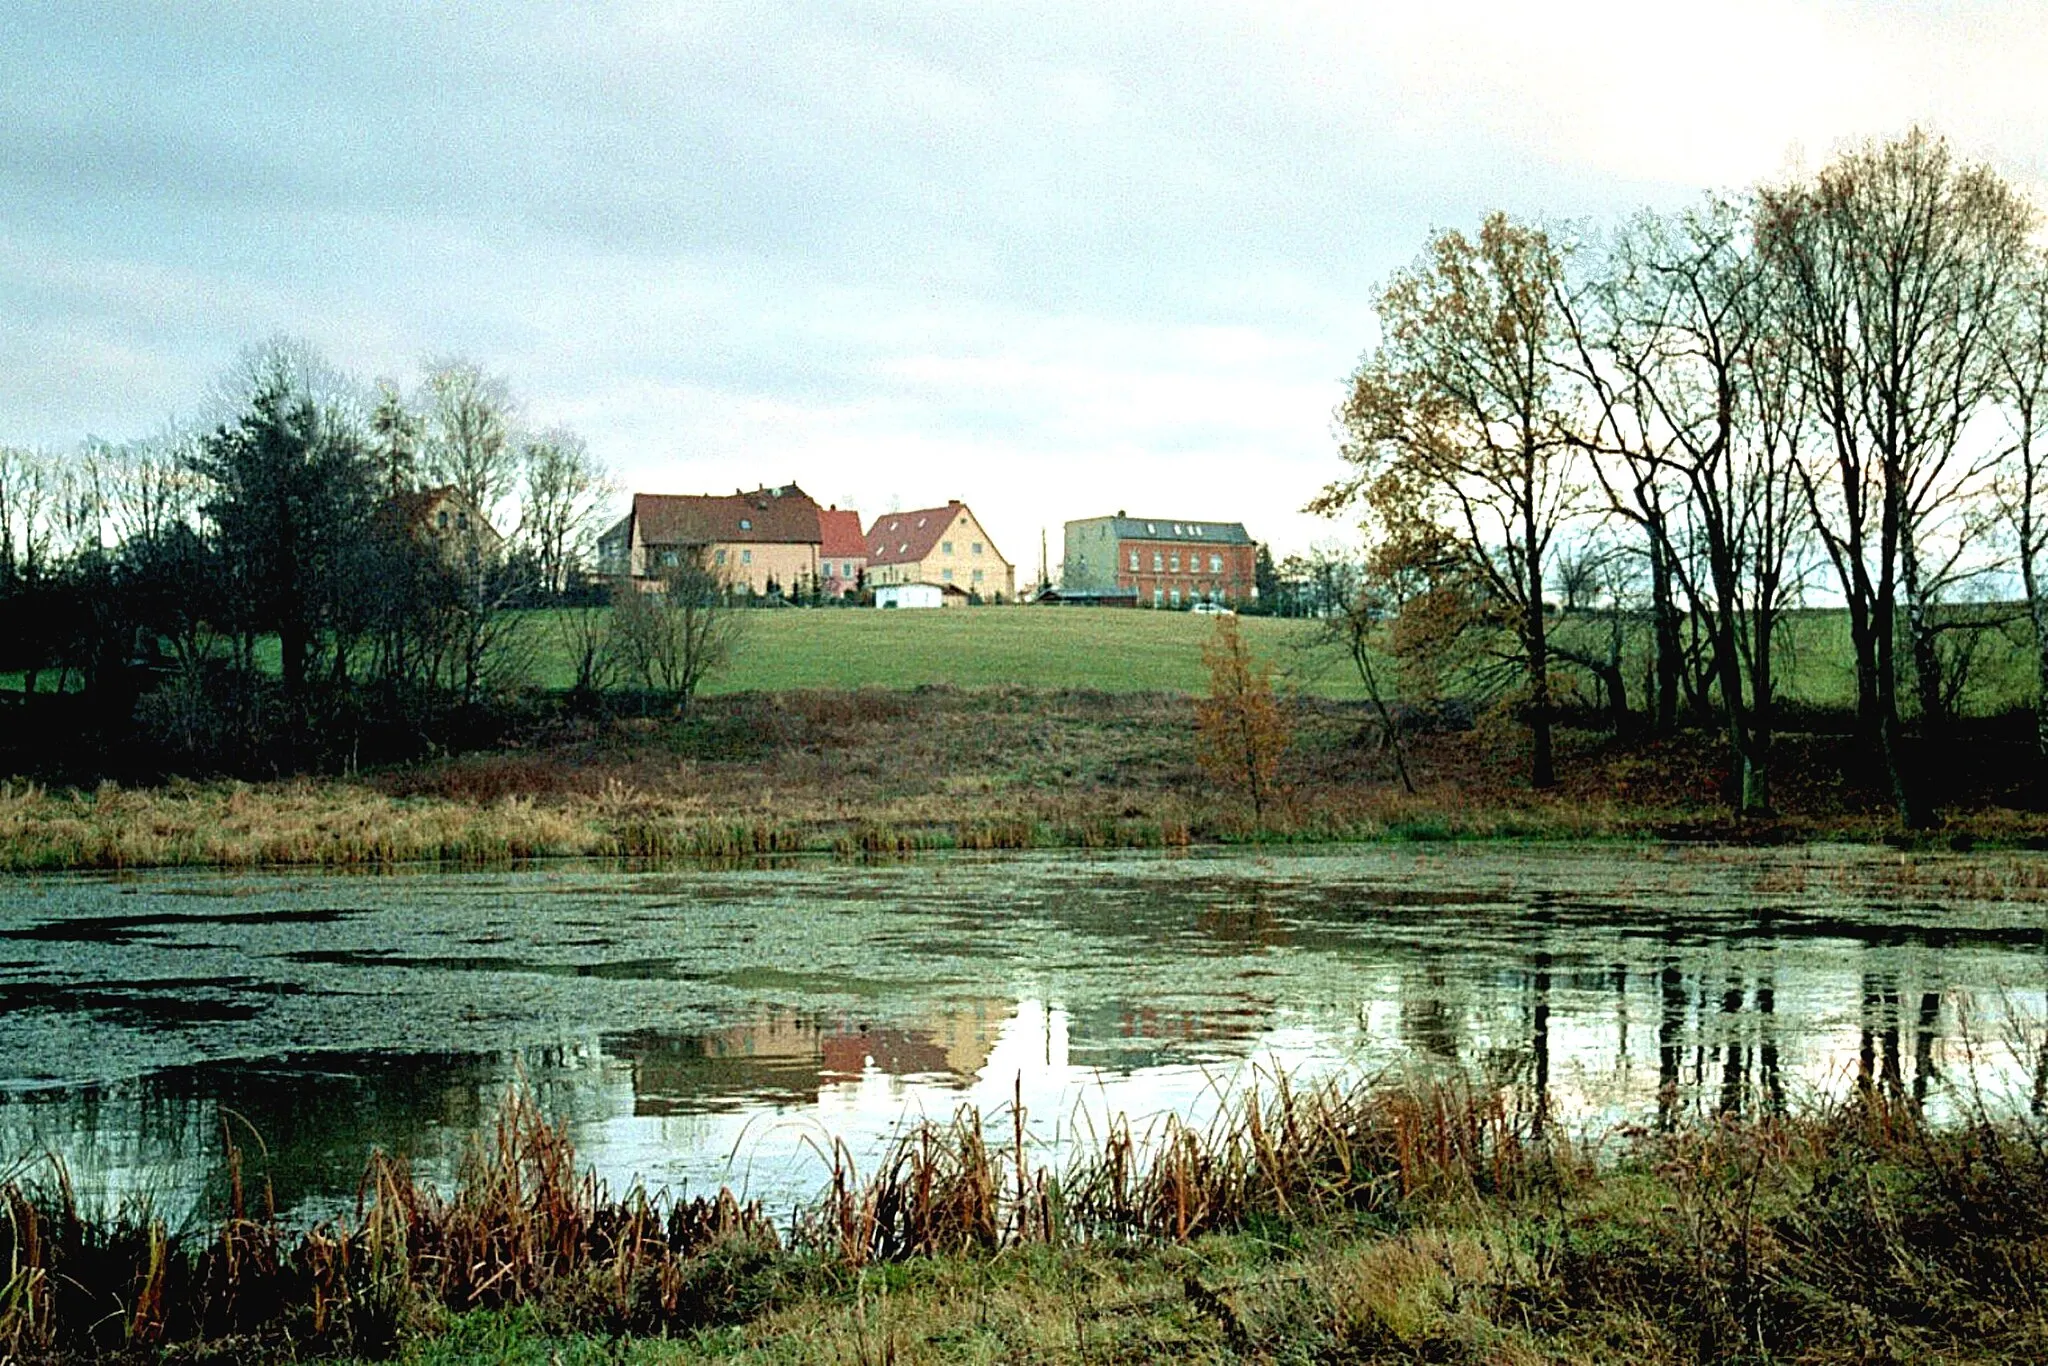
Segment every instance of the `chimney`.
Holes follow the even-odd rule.
[[[961,501],[957,498],[949,498],[948,503],[948,507],[954,507],[961,506]]]

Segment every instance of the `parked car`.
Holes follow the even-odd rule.
[[[1202,615],[1231,616],[1235,615],[1234,609],[1219,603],[1204,601],[1193,603],[1189,610],[1195,614]]]

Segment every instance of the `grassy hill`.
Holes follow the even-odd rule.
[[[1037,689],[1200,692],[1208,685],[1200,651],[1215,619],[1186,613],[1089,608],[986,607],[933,611],[823,610],[764,610],[745,613],[746,638],[731,664],[706,680],[707,694],[790,689],[906,688],[926,684],[966,687],[1020,686]],[[1305,692],[1338,699],[1363,695],[1347,658],[1320,643],[1319,622],[1246,617],[1239,620],[1248,642]],[[528,618],[537,648],[534,682],[563,688],[574,680],[554,614],[542,612]]]

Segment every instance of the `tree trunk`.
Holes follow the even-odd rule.
[[[1925,597],[1914,538],[1907,535],[1901,545],[1902,585],[1905,592],[1909,642],[1915,673],[1916,698],[1920,713],[1921,734],[1927,739],[1938,738],[1946,729],[1946,707],[1941,684],[1941,673],[1934,626]]]
[[[1680,616],[1674,600],[1671,568],[1664,544],[1662,526],[1651,529],[1650,558],[1652,598],[1653,602],[1655,689],[1653,730],[1659,736],[1668,737],[1676,731],[1683,652],[1680,634]]]
[[[1547,623],[1543,611],[1543,581],[1538,540],[1535,535],[1532,509],[1525,518],[1525,545],[1528,565],[1529,589],[1525,629],[1530,671],[1530,720],[1532,731],[1531,783],[1533,788],[1546,789],[1555,785],[1552,738],[1551,702],[1548,675]]]
[[[1751,624],[1753,641],[1751,666],[1749,720],[1747,745],[1742,754],[1743,776],[1742,808],[1745,813],[1766,814],[1770,812],[1769,757],[1773,729],[1772,714],[1774,708],[1772,662],[1773,615],[1768,606],[1760,606]]]

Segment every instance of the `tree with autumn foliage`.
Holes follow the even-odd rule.
[[[1389,534],[1413,537],[1428,527],[1433,548],[1452,557],[1464,594],[1459,605],[1472,605],[1506,629],[1532,735],[1531,785],[1553,785],[1551,648],[1544,606],[1546,571],[1557,533],[1579,501],[1567,422],[1574,407],[1562,361],[1568,336],[1559,303],[1564,253],[1543,231],[1494,214],[1474,239],[1454,230],[1438,234],[1415,265],[1395,276],[1377,306],[1382,340],[1354,374],[1339,416],[1352,475],[1326,488],[1309,510],[1331,515],[1357,511]]]
[[[1204,645],[1203,656],[1210,678],[1208,695],[1197,702],[1198,757],[1203,767],[1223,782],[1242,792],[1252,802],[1255,818],[1261,820],[1277,794],[1277,777],[1280,760],[1291,741],[1291,728],[1272,687],[1270,663],[1255,656],[1243,638],[1235,615],[1218,616],[1210,640]]]

